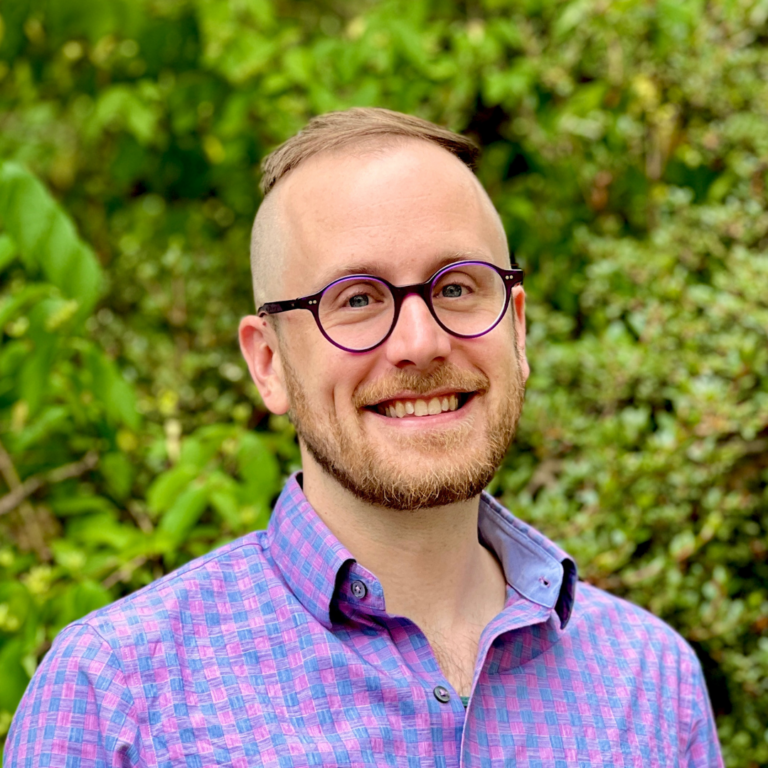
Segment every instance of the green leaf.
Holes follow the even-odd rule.
[[[107,486],[115,498],[121,501],[125,499],[129,494],[133,483],[134,475],[134,468],[130,460],[124,454],[115,452],[107,454],[101,457],[99,463],[99,470],[107,482]]]
[[[160,536],[170,542],[173,546],[177,546],[184,542],[190,532],[198,521],[206,507],[208,499],[208,490],[204,484],[195,483],[189,487],[181,494],[164,514],[158,526],[157,531]]]
[[[194,468],[186,465],[179,465],[159,475],[150,486],[147,492],[147,500],[150,511],[157,514],[168,510],[177,498],[198,475],[198,471]]]
[[[275,457],[269,450],[262,439],[256,434],[251,432],[242,435],[237,455],[240,474],[243,479],[252,498],[270,501],[279,490],[282,480],[279,465]]]
[[[57,516],[62,517],[74,516],[96,512],[104,514],[112,515],[116,512],[116,508],[109,500],[102,496],[91,495],[73,496],[68,494],[60,497],[54,496],[48,499],[48,503]]]
[[[67,533],[72,540],[87,545],[104,545],[121,553],[142,539],[145,535],[132,526],[119,523],[115,520],[113,514],[100,513],[85,517],[73,517],[69,523]]]
[[[13,261],[17,254],[17,250],[15,242],[6,234],[0,234],[0,273]],[[4,323],[0,322],[0,328]]]
[[[131,386],[123,378],[114,362],[109,359],[104,353],[93,345],[88,345],[84,353],[86,364],[92,378],[92,390],[95,397],[103,406],[108,416],[115,422],[124,424],[132,429],[138,429],[140,421],[136,405],[135,395]]]
[[[50,386],[51,380],[50,374],[53,369],[59,346],[57,337],[50,336],[37,343],[22,367],[19,376],[19,389],[20,399],[26,400],[30,413],[35,413],[40,406]]]
[[[29,682],[30,678],[24,669],[23,662],[26,652],[23,642],[19,637],[4,643],[0,648],[0,679],[2,683],[0,687],[0,710],[13,712],[18,705]]]
[[[112,125],[124,127],[135,137],[140,144],[148,144],[155,140],[157,133],[156,128],[159,117],[159,112],[153,98],[153,94],[145,89],[139,94],[138,89],[121,84],[109,87],[102,92],[95,110],[94,123],[99,126],[108,126]]]
[[[40,265],[39,254],[40,246],[51,228],[56,211],[49,196],[40,182],[18,164],[8,162],[0,164],[0,219],[19,246],[21,258],[28,269]]]
[[[207,484],[211,504],[232,531],[238,532],[244,527],[238,497],[239,486],[233,478],[219,471],[211,472]]]
[[[21,451],[48,439],[54,431],[67,432],[66,428],[70,426],[69,410],[62,406],[49,406],[42,411],[37,418],[20,432],[14,441],[14,450]]]
[[[200,469],[204,468],[215,455],[224,441],[233,434],[233,428],[229,425],[217,424],[199,428],[191,435],[184,439],[181,446],[180,463],[196,467]]]
[[[210,503],[231,529],[236,532],[242,528],[242,519],[240,513],[240,506],[236,494],[228,489],[219,489],[210,492]]]
[[[98,297],[101,285],[101,270],[94,254],[78,237],[73,224],[43,186],[32,174],[16,163],[7,162],[0,164],[0,220],[18,245],[21,258],[28,269],[39,267],[50,281],[60,289],[65,296],[79,301],[82,317],[90,312]]]
[[[27,306],[32,305],[51,294],[51,292],[56,290],[45,284],[34,283],[23,286],[16,294],[5,297],[0,305],[0,329],[24,310]]]
[[[0,636],[3,632],[14,633],[23,627],[30,614],[32,603],[31,595],[25,586],[15,581],[0,581],[0,600],[2,619],[0,623]]]
[[[110,603],[112,599],[108,591],[98,583],[90,580],[70,585],[60,597],[57,604],[59,608],[56,619],[53,624],[52,631],[56,632],[65,626]]]

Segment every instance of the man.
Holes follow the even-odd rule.
[[[268,409],[290,414],[299,436],[304,472],[289,479],[266,532],[254,532],[63,630],[36,675],[14,721],[7,748],[9,766],[212,766],[720,766],[721,757],[701,670],[689,646],[658,618],[583,583],[576,587],[576,567],[567,555],[483,493],[515,433],[527,375],[522,272],[510,263],[501,220],[472,172],[474,149],[464,138],[415,118],[382,110],[360,109],[319,117],[265,161],[264,199],[254,225],[252,257],[258,314],[243,319],[239,332],[244,358]]]

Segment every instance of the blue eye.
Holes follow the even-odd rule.
[[[449,298],[458,298],[462,296],[463,287],[457,284],[450,284],[442,288],[440,292],[442,297]]]
[[[349,306],[353,308],[362,308],[368,306],[370,303],[370,297],[364,294],[360,294],[355,296],[350,297],[348,301]]]

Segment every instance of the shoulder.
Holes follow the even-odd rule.
[[[664,621],[643,608],[585,582],[579,582],[573,615],[568,629],[590,648],[597,657],[620,658],[625,661],[640,660],[644,668],[656,667],[689,678],[699,678],[701,674],[700,664],[693,650],[683,637]]]
[[[689,766],[722,766],[715,723],[700,662],[691,646],[671,627],[659,618],[642,608],[584,582],[579,582],[574,613],[565,633],[578,658],[579,665],[593,680],[599,680],[606,690],[629,693],[632,701],[637,701],[650,720],[667,733],[665,739],[674,739]]]
[[[106,764],[103,752],[105,745],[123,744],[128,752],[133,753],[139,732],[133,698],[126,686],[121,664],[113,650],[91,627],[81,623],[73,623],[60,632],[32,679],[14,715],[7,738],[4,761],[8,768],[25,765],[49,765],[58,764],[77,765],[83,768]]]
[[[266,552],[268,548],[265,532],[259,531],[247,535],[189,563],[128,596],[89,614],[71,625],[87,627],[119,654],[133,641],[145,643],[153,640],[170,640],[179,629],[213,622],[217,617],[242,611],[244,604],[256,602],[272,570]]]
[[[255,532],[191,562],[142,589],[65,627],[58,635],[32,679],[14,718],[8,741],[13,766],[32,756],[41,760],[65,743],[79,766],[106,764],[95,760],[87,760],[84,755],[100,755],[103,748],[124,749],[133,754],[140,739],[140,723],[148,721],[147,702],[160,694],[158,681],[169,679],[169,670],[177,677],[181,666],[198,664],[201,644],[211,644],[210,638],[256,615],[276,577],[270,564],[266,532]],[[77,721],[82,737],[75,745],[70,734],[58,731],[56,724],[63,719]]]

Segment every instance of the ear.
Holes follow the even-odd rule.
[[[273,413],[280,415],[284,414],[289,410],[290,404],[287,392],[276,332],[267,319],[253,315],[242,318],[239,327],[239,339],[241,351],[249,369],[252,378],[266,407]]]
[[[514,312],[516,341],[517,345],[519,359],[524,381],[527,381],[530,374],[530,368],[527,360],[526,351],[526,330],[525,307],[525,293],[522,286],[514,286],[512,294],[512,311]]]

